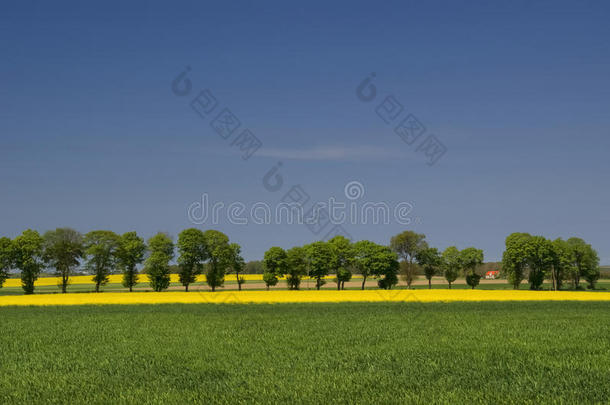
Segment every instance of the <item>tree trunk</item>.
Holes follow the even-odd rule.
[[[66,293],[67,286],[68,280],[68,279],[66,275],[62,275],[62,293]]]
[[[449,284],[449,289],[451,289],[451,282],[447,283]]]
[[[429,289],[431,289],[431,279],[432,278],[428,279],[429,283]]]
[[[189,286],[188,282],[185,286],[185,292],[188,292],[189,290]]]
[[[129,292],[132,292],[132,287],[130,284],[129,288]]]
[[[95,288],[96,293],[100,293],[99,292],[100,285],[99,282],[97,282]]]
[[[212,287],[212,292],[215,292],[215,287],[213,284],[212,286],[211,289]]]
[[[236,277],[238,285],[238,291],[241,291],[241,284],[239,278],[239,273],[236,272]]]
[[[366,276],[363,276],[362,286],[361,289],[364,290],[365,288]]]

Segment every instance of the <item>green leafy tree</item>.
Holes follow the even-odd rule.
[[[416,276],[417,267],[415,263],[418,252],[428,247],[424,234],[419,234],[412,231],[405,231],[391,238],[390,245],[391,250],[395,252],[399,257],[407,263],[403,271],[403,276],[409,288]]]
[[[573,256],[571,248],[567,242],[560,238],[558,238],[552,242],[553,246],[553,264],[551,270],[552,290],[559,290],[562,286],[563,280],[569,277],[573,272],[574,267],[573,262]]]
[[[138,273],[137,266],[143,262],[146,249],[146,245],[143,238],[139,237],[136,232],[127,232],[120,236],[118,247],[116,251],[117,264],[123,273],[123,286],[131,292],[133,288],[138,282]]]
[[[595,289],[595,283],[597,282],[601,275],[599,267],[599,258],[597,252],[589,245],[590,250],[587,256],[587,260],[585,263],[584,273],[584,277],[588,284],[587,288],[591,289]]]
[[[43,257],[49,266],[55,269],[55,275],[60,278],[60,286],[62,293],[66,293],[68,284],[74,268],[78,266],[80,259],[84,256],[83,236],[76,230],[69,228],[57,228],[56,230],[46,232],[43,237],[44,241],[43,248]]]
[[[441,266],[444,276],[448,283],[450,290],[452,284],[458,277],[461,266],[460,257],[460,253],[458,249],[454,246],[450,246],[444,250],[441,256],[442,263]]]
[[[112,231],[100,230],[96,230],[86,234],[84,238],[84,245],[86,261],[85,266],[93,275],[93,280],[95,284],[95,291],[99,293],[100,287],[107,284],[109,280],[109,276],[116,265],[116,251],[119,245],[120,237]]]
[[[374,249],[371,264],[372,273],[375,277],[379,278],[378,282],[378,286],[383,289],[389,289],[398,284],[398,278],[399,264],[397,254],[388,247],[387,246],[377,245]]]
[[[13,267],[14,259],[13,243],[10,239],[6,237],[2,237],[0,240],[0,288],[1,288],[9,275],[8,271]]]
[[[230,250],[229,264],[228,271],[233,273],[236,275],[236,279],[238,286],[238,290],[242,290],[242,285],[245,281],[244,277],[240,277],[240,273],[244,270],[245,266],[245,262],[241,254],[241,248],[239,244],[235,243],[231,243],[229,246]]]
[[[531,235],[527,233],[513,233],[505,239],[505,251],[503,252],[502,263],[502,270],[508,280],[513,286],[514,289],[518,289],[521,282],[524,280],[528,264],[528,257],[530,254],[530,246],[529,242]]]
[[[204,237],[208,251],[208,264],[206,267],[206,282],[211,288],[213,293],[217,287],[223,287],[225,276],[227,269],[231,264],[231,259],[232,253],[228,237],[222,232],[215,230],[209,230],[204,232]]]
[[[44,240],[37,231],[29,229],[14,239],[13,244],[14,261],[15,267],[21,271],[22,288],[26,294],[33,294],[35,288],[34,284],[45,265],[43,259],[43,248]]]
[[[341,235],[337,235],[329,240],[328,243],[336,257],[335,262],[337,267],[335,268],[336,276],[337,290],[344,289],[345,282],[350,280],[352,277],[351,269],[354,262],[354,251],[353,246],[349,239]]]
[[[354,266],[358,273],[363,276],[363,281],[360,289],[364,290],[366,281],[368,277],[373,277],[378,278],[378,287],[385,289],[390,289],[398,283],[398,275],[399,265],[397,255],[389,247],[380,245],[367,240],[363,240],[354,243],[353,247],[354,251]]]
[[[205,236],[201,230],[194,228],[188,228],[179,233],[178,238],[177,245],[179,256],[177,260],[179,267],[179,281],[185,287],[185,291],[189,291],[189,285],[195,282],[198,275],[203,273],[204,263],[209,257],[208,249]]]
[[[301,283],[302,277],[307,275],[307,257],[305,248],[296,246],[286,251],[286,262],[287,260],[286,280],[289,290],[298,290]]]
[[[466,282],[469,286],[473,289],[479,284],[481,276],[476,272],[477,267],[482,265],[484,257],[484,254],[482,250],[473,247],[469,247],[462,250],[459,254],[459,258],[460,266],[465,276]]]
[[[280,247],[272,247],[265,252],[263,262],[263,267],[264,271],[263,275],[263,279],[266,285],[268,291],[270,286],[275,286],[278,282],[278,278],[287,273],[288,265],[286,252]]]
[[[428,281],[429,289],[431,289],[431,281],[434,275],[438,274],[442,262],[440,254],[437,248],[432,248],[428,247],[421,250],[416,254],[416,259],[418,263],[423,269],[425,276]]]
[[[246,263],[244,273],[247,274],[262,274],[263,272],[262,261],[258,260],[253,260],[255,261],[249,261]]]
[[[266,271],[263,274],[262,278],[266,286],[266,289],[269,290],[271,286],[276,286],[279,280],[279,279],[276,274]]]
[[[367,278],[373,275],[372,270],[373,262],[375,259],[375,253],[378,245],[376,243],[366,240],[362,240],[354,243],[354,265],[358,273],[362,275],[363,280],[360,288],[364,291]]]
[[[595,283],[599,277],[599,259],[596,251],[581,238],[572,237],[567,240],[567,243],[571,248],[573,260],[573,270],[571,276],[574,287],[578,289],[581,278],[585,278],[589,283],[589,288],[594,288]]]
[[[544,280],[552,268],[554,261],[554,252],[553,245],[551,241],[541,236],[532,236],[527,240],[528,250],[528,254],[527,258],[529,270],[528,280],[530,284],[530,289],[537,290],[541,289]]]
[[[333,252],[332,249],[328,243],[322,241],[318,241],[310,244],[305,247],[307,253],[307,257],[309,276],[310,277],[316,280],[316,288],[318,291],[325,282],[325,277],[329,274],[331,270],[336,268],[336,257]]]
[[[145,271],[148,276],[150,285],[154,291],[159,292],[167,289],[170,284],[170,269],[169,262],[174,258],[174,245],[170,235],[160,232],[148,239],[148,249],[150,253],[145,262]]]

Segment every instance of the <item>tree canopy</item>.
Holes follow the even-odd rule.
[[[476,272],[476,268],[483,263],[484,255],[482,250],[472,247],[468,247],[459,252],[459,260],[460,266],[464,274],[467,284],[473,289],[479,284],[481,276]]]
[[[143,238],[139,237],[135,231],[127,232],[120,236],[118,247],[116,251],[116,255],[119,268],[123,270],[123,286],[132,291],[134,286],[138,283],[138,273],[137,266],[143,262],[146,251],[146,245]]]
[[[454,246],[450,246],[444,250],[441,256],[441,267],[442,267],[444,276],[447,281],[450,289],[453,282],[458,278],[459,272],[461,268],[460,253],[458,249]]]
[[[164,232],[159,232],[148,240],[148,247],[149,255],[145,262],[145,271],[148,275],[150,286],[157,292],[162,291],[168,288],[170,284],[170,271],[169,262],[174,258],[174,245],[170,236]]]
[[[16,268],[21,269],[21,274],[22,288],[26,294],[33,294],[35,288],[34,284],[45,265],[43,259],[43,248],[44,240],[37,231],[28,229],[14,239],[13,244],[14,263]]]
[[[84,238],[84,255],[86,259],[85,266],[93,275],[93,280],[95,284],[95,291],[100,292],[100,287],[106,285],[109,280],[109,276],[117,264],[117,259],[116,254],[119,244],[120,238],[115,232],[104,230],[96,230],[87,233]]]
[[[217,230],[206,230],[203,234],[208,254],[208,263],[206,275],[206,282],[211,288],[213,292],[219,287],[224,286],[225,275],[227,270],[231,264],[231,258],[233,253],[230,246],[228,236]]]
[[[178,250],[179,280],[181,284],[185,287],[185,291],[188,291],[189,285],[195,282],[198,275],[202,274],[204,262],[209,258],[208,249],[205,236],[201,230],[194,228],[189,228],[180,232],[178,236],[177,246]]]
[[[283,248],[275,246],[267,250],[264,255],[263,262],[263,267],[264,271],[263,275],[263,279],[268,290],[270,286],[275,286],[278,282],[279,277],[283,276],[287,271],[287,254]]]
[[[390,241],[390,247],[406,264],[403,268],[403,276],[409,289],[416,275],[417,267],[415,263],[418,252],[428,247],[424,234],[420,234],[413,231],[408,230],[392,237]]]
[[[431,281],[433,276],[437,274],[440,270],[441,262],[442,264],[441,256],[437,248],[428,247],[418,251],[416,255],[416,259],[419,265],[423,268],[424,274],[428,282],[429,290],[431,287]]]
[[[48,266],[55,269],[55,273],[60,279],[60,285],[62,293],[66,293],[67,287],[69,283],[69,279],[75,267],[79,265],[79,261],[84,254],[83,237],[78,231],[70,228],[58,228],[54,230],[46,232],[43,237],[44,241],[43,250],[44,252],[43,257]]]
[[[337,263],[336,258],[331,247],[327,242],[321,241],[317,241],[306,246],[309,275],[312,278],[316,280],[316,288],[319,290],[321,286],[325,283],[324,277],[328,275],[333,269],[337,268]]]
[[[352,244],[349,239],[341,235],[337,235],[329,240],[328,243],[330,246],[336,259],[334,264],[337,266],[334,270],[336,277],[337,289],[344,289],[345,282],[349,281],[352,277],[351,269],[354,262],[354,249]]]
[[[236,274],[236,280],[238,285],[238,289],[241,290],[242,284],[246,281],[240,277],[240,273],[244,270],[245,266],[245,262],[241,254],[241,248],[239,244],[235,243],[231,243],[229,246],[228,268],[227,272]]]
[[[8,277],[8,271],[12,268],[14,260],[13,244],[10,238],[5,237],[1,237],[0,240],[0,287],[1,289],[5,281]]]
[[[290,290],[298,290],[301,283],[302,277],[307,275],[307,253],[305,248],[297,246],[286,251],[287,270],[286,277],[286,282]]]
[[[514,289],[518,289],[520,284],[525,278],[525,274],[528,263],[528,259],[530,252],[529,240],[532,236],[527,233],[512,233],[505,239],[505,250],[502,257],[502,269],[508,280],[513,286]]]

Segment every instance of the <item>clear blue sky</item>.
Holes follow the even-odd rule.
[[[301,184],[315,201],[343,195],[344,184],[354,180],[364,183],[366,201],[413,202],[413,225],[345,225],[345,229],[355,238],[387,243],[392,235],[408,228],[425,233],[430,243],[441,248],[474,246],[484,249],[487,261],[500,259],[506,235],[518,231],[557,237],[579,236],[593,244],[605,264],[610,263],[610,204],[608,151],[610,144],[610,4],[606,2],[514,2],[498,5],[488,2],[284,2],[199,2],[166,4],[137,2],[10,2],[0,5],[0,135],[1,233],[11,237],[30,227],[42,231],[67,225],[84,232],[94,229],[136,230],[147,238],[159,230],[176,234],[190,225],[185,208],[205,192],[215,201],[277,202],[291,184]],[[194,93],[206,88],[264,143],[262,148],[247,161],[208,124],[190,109],[190,97],[178,97],[171,92],[171,82],[188,65]],[[423,155],[405,143],[375,114],[375,106],[391,93],[449,149],[435,165],[428,166]],[[304,225],[234,225],[223,223],[215,226],[243,246],[246,259],[257,259],[270,246],[290,247],[317,239]],[[262,187],[261,177],[281,159],[285,188],[276,194]],[[355,87],[371,72],[376,72],[377,100],[365,104],[355,96]]]

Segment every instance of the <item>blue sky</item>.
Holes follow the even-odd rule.
[[[159,230],[175,235],[190,225],[186,207],[206,193],[212,201],[276,204],[292,185],[301,185],[315,202],[344,197],[344,184],[358,180],[366,190],[360,202],[413,203],[412,224],[345,224],[345,230],[356,239],[369,239],[382,243],[405,228],[423,232],[433,246],[474,246],[484,249],[487,261],[500,259],[506,235],[518,231],[557,237],[579,236],[593,244],[605,264],[610,264],[609,207],[610,85],[610,6],[603,2],[513,2],[497,5],[490,2],[306,2],[195,2],[183,3],[105,2],[95,5],[78,2],[4,2],[0,9],[1,84],[0,93],[1,234],[14,237],[27,227],[42,231],[67,225],[84,232],[94,229],[136,230],[147,238]],[[197,226],[221,229],[242,246],[246,259],[259,259],[269,246],[290,247],[320,238],[302,225],[235,225],[224,222]],[[188,104],[202,89],[210,89],[222,108],[229,108],[264,144],[248,161],[209,126],[217,112],[203,119]],[[414,145],[405,144],[374,110],[390,94],[404,106],[404,115],[413,114],[448,150],[432,167]],[[264,189],[261,178],[280,160],[285,186],[275,193]],[[356,87],[373,71],[377,98],[368,104],[356,98]],[[182,98],[172,93],[172,82],[188,65],[193,91]]]

